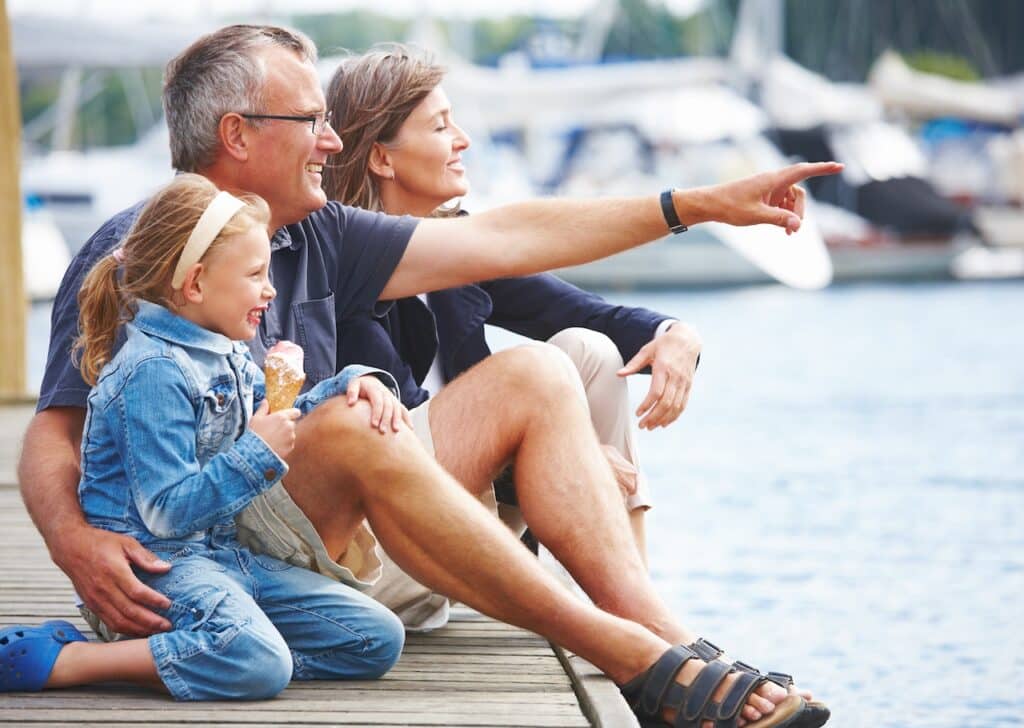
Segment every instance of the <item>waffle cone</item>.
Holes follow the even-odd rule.
[[[271,355],[266,358],[264,371],[266,382],[266,396],[271,413],[292,407],[305,381],[305,374],[301,370],[297,371],[292,367],[281,357]]]

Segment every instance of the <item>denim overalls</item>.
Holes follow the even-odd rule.
[[[271,698],[294,679],[367,679],[381,676],[397,661],[404,639],[402,624],[387,608],[356,591],[323,576],[250,551],[238,544],[233,516],[287,473],[287,465],[247,426],[252,413],[264,396],[264,378],[243,344],[206,330],[154,303],[140,300],[124,346],[103,370],[89,397],[82,447],[81,505],[91,525],[132,536],[173,566],[166,575],[137,571],[140,579],[173,601],[165,614],[174,628],[148,638],[161,680],[177,700]],[[351,378],[380,371],[352,365],[303,394],[295,404],[305,414],[326,399],[344,392]]]

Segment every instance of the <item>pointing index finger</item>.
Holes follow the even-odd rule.
[[[794,185],[810,177],[832,175],[842,172],[844,165],[840,163],[831,162],[803,163],[796,164],[779,170],[778,185]]]

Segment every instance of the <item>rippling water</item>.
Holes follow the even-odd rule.
[[[698,631],[752,665],[791,672],[832,706],[838,728],[919,726],[931,728],[1020,726],[1024,715],[1024,351],[1024,284],[947,284],[840,287],[811,295],[776,287],[693,293],[611,295],[617,301],[650,306],[696,323],[705,342],[701,368],[687,413],[671,429],[641,435],[642,456],[658,502],[649,519],[652,574],[671,605]],[[30,371],[41,372],[48,312],[33,310]],[[638,377],[632,394],[639,404],[647,381]]]
[[[617,300],[673,313],[697,325],[706,344],[690,407],[674,427],[642,436],[642,456],[657,499],[649,521],[652,574],[670,604],[697,630],[750,664],[793,673],[832,706],[835,726],[1024,726],[1024,383],[1024,286],[1018,284],[947,284],[840,287],[812,295],[774,287],[715,292],[611,296]],[[638,404],[647,385],[638,379],[632,393]]]

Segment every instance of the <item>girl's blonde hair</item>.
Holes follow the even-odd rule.
[[[440,83],[446,70],[437,64],[423,51],[399,44],[384,44],[376,46],[365,54],[349,57],[337,68],[326,89],[327,107],[332,114],[331,124],[343,142],[344,150],[330,158],[323,172],[323,187],[329,199],[370,210],[383,211],[378,180],[369,171],[369,162],[374,143],[388,144],[394,140],[407,117]],[[457,213],[457,207],[436,210],[434,216],[449,216]]]
[[[73,344],[76,361],[86,382],[94,385],[103,366],[110,360],[118,326],[133,320],[136,300],[141,299],[167,306],[171,303],[171,279],[181,253],[200,217],[220,190],[206,178],[195,174],[181,174],[151,198],[118,248],[98,261],[88,274],[78,294],[79,314],[79,335]],[[270,216],[269,207],[260,197],[253,195],[238,195],[246,204],[226,223],[204,254],[203,259],[229,236],[247,232],[255,226],[268,226]]]

